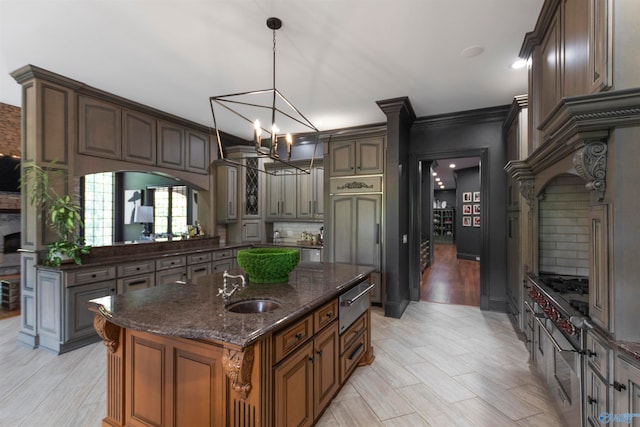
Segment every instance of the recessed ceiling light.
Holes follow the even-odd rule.
[[[471,46],[464,49],[460,52],[460,55],[467,58],[470,58],[478,56],[484,52],[485,48],[481,46]]]
[[[453,169],[454,167],[455,169],[456,165],[452,163],[448,166]]]
[[[432,174],[433,176],[437,176],[437,172],[433,172]]]
[[[514,69],[519,69],[523,68],[527,65],[527,61],[523,59],[519,59],[517,60],[511,64],[511,68]]]
[[[441,178],[437,177],[436,176],[435,181],[439,182],[440,180],[441,182]]]

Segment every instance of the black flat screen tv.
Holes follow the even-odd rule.
[[[0,191],[5,192],[20,192],[19,186],[20,180],[20,159],[9,156],[3,155],[0,158]]]

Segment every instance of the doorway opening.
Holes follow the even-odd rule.
[[[421,227],[422,240],[421,251],[420,300],[441,303],[480,306],[480,281],[482,209],[480,163],[480,157],[459,157],[421,161],[422,180],[421,201],[422,210]]]

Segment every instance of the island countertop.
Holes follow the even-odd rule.
[[[336,263],[301,263],[289,275],[289,282],[279,284],[249,284],[236,292],[226,301],[217,295],[223,281],[222,272],[200,277],[194,282],[177,283],[149,288],[121,295],[98,298],[89,302],[89,309],[104,316],[109,322],[121,327],[150,333],[194,339],[212,340],[243,347],[249,346],[261,337],[278,329],[344,292],[354,285],[364,280],[374,269],[370,267]],[[268,313],[232,313],[224,307],[236,301],[261,298],[275,300],[283,306]],[[228,279],[228,284],[240,282],[236,279]],[[239,274],[241,269],[229,273]]]

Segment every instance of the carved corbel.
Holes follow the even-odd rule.
[[[521,194],[525,199],[529,207],[533,207],[535,199],[534,186],[534,179],[519,179],[519,189]]]
[[[585,188],[591,191],[595,191],[599,201],[603,200],[606,187],[607,151],[607,144],[600,141],[587,142],[587,143],[574,154],[573,163],[575,169],[578,175],[587,181]]]
[[[239,350],[225,348],[222,358],[222,362],[224,371],[227,376],[231,381],[233,389],[239,394],[242,399],[247,399],[252,387],[251,382],[251,374],[254,358],[254,348],[252,346]]]
[[[108,348],[111,353],[115,353],[117,350],[119,345],[120,327],[112,323],[108,322],[106,318],[100,314],[96,313],[94,317],[93,325],[98,335],[102,338],[104,345]]]

